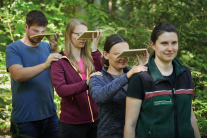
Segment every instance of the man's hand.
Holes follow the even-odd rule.
[[[46,69],[50,68],[52,62],[55,61],[59,61],[57,60],[61,59],[62,55],[58,53],[51,53],[48,57],[44,64],[45,68]]]
[[[59,34],[56,32],[54,36],[54,38],[53,40],[50,36],[46,36],[49,41],[51,51],[54,53],[59,53],[58,46],[57,48],[58,42]]]

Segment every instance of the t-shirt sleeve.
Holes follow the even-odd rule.
[[[18,50],[18,49],[15,44],[12,44],[8,45],[5,51],[6,51],[6,67],[8,72],[8,67],[14,64],[19,64],[23,66],[22,60],[20,56],[20,54]]]
[[[143,83],[140,76],[137,74],[135,74],[130,78],[127,91],[127,96],[130,97],[136,98],[139,99],[144,100],[144,96],[145,96],[144,94]]]

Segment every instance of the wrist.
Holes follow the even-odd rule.
[[[59,50],[57,49],[53,50],[51,50],[53,54],[54,53],[59,53]]]
[[[43,63],[41,64],[44,71],[45,70],[47,69],[46,63]]]
[[[87,82],[87,80],[86,79],[85,83],[88,88],[89,86]]]
[[[92,53],[93,52],[97,52],[99,50],[96,48],[91,48]]]
[[[132,76],[131,75],[130,70],[126,75],[128,79]]]

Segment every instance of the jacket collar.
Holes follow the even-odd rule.
[[[68,60],[71,65],[81,78],[82,79],[83,79],[80,73],[78,73],[78,71],[75,67],[70,60],[66,55],[66,52],[61,51],[60,54],[62,55],[62,59],[64,59]]]
[[[108,68],[108,67],[103,66],[102,71],[108,74],[111,74],[107,72]],[[131,68],[126,66],[123,70],[124,73],[127,73]]]
[[[148,67],[151,75],[155,83],[162,80],[166,80],[165,79],[157,67],[154,61],[155,55],[154,53],[153,55],[151,55],[148,61]],[[174,58],[172,62],[173,64],[173,68],[174,66],[176,76],[177,76],[184,71],[185,71],[185,69],[182,64],[181,64],[177,58]]]

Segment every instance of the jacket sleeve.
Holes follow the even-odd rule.
[[[118,78],[112,81],[105,84],[104,85],[103,77],[98,75],[92,77],[90,81],[89,88],[90,93],[91,97],[95,100],[96,103],[104,103],[110,101],[119,91],[122,88],[128,83],[128,79],[125,73]]]
[[[94,63],[95,69],[97,71],[101,71],[103,66],[104,66],[103,62],[101,60],[101,53],[98,49],[98,51],[94,52],[91,53]]]
[[[65,77],[73,77],[71,76],[65,76],[65,73],[63,68],[61,62],[57,61],[55,62],[53,62],[51,66],[51,70],[50,73],[52,82],[58,95],[63,98],[65,97],[77,95],[81,93],[86,91],[88,88],[89,87],[85,84],[85,80],[83,80],[77,83],[71,84],[66,84]]]

